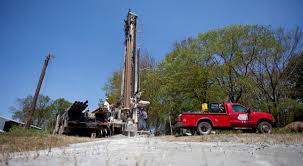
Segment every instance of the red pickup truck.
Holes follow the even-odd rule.
[[[268,113],[262,112],[254,112],[238,103],[231,103],[225,102],[223,103],[212,103],[208,104],[208,112],[185,112],[179,115],[176,119],[176,123],[174,127],[177,131],[182,128],[190,129],[193,130],[197,130],[199,134],[206,135],[210,133],[213,128],[225,128],[242,129],[246,129],[259,130],[260,133],[272,133],[272,126],[274,125],[275,121],[272,115]]]

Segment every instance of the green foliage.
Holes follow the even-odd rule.
[[[60,115],[63,114],[66,109],[71,106],[72,103],[63,98],[59,98],[57,99],[51,103],[49,110],[51,110],[47,117],[43,119],[45,119],[48,122],[47,125],[46,129],[51,133],[53,130],[55,126],[56,120],[57,115],[60,114]]]
[[[289,79],[290,82],[289,83],[291,88],[290,89],[290,95],[295,99],[299,100],[303,102],[303,53],[301,53],[301,54],[292,58],[286,69],[285,74],[290,76]]]
[[[46,135],[49,133],[45,130],[41,130],[32,128],[25,130],[24,128],[17,126],[15,126],[11,128],[10,131],[10,132],[4,134],[12,135],[16,137],[22,137],[26,136],[30,137],[31,136],[42,135]]]
[[[122,71],[119,70],[119,71],[114,72],[112,76],[108,81],[103,88],[106,94],[107,99],[108,97],[108,102],[112,103],[116,103],[119,102],[120,99],[121,89]],[[102,105],[104,101],[102,100],[100,100],[99,103],[99,105]]]
[[[52,103],[50,107],[50,108],[56,112],[57,114],[61,114],[73,103],[71,103],[65,99],[63,98],[59,98],[54,101]]]
[[[34,112],[32,120],[33,123],[32,124],[36,126],[42,127],[46,127],[48,122],[44,120],[48,119],[48,117],[51,117],[51,107],[50,107],[52,103],[50,98],[47,96],[40,95],[38,98],[35,112]],[[33,98],[32,96],[28,96],[25,98],[17,99],[18,107],[19,108],[14,107],[11,109],[14,113],[13,115],[13,119],[17,119],[23,122],[25,122],[27,118],[28,113],[30,109],[31,101],[32,103]]]
[[[263,111],[272,113],[276,118],[280,125],[284,125],[294,120],[293,115],[302,112],[302,93],[298,93],[302,87],[302,31],[298,28],[289,31],[282,28],[273,29],[269,26],[251,25],[233,25],[203,33],[198,34],[197,38],[189,38],[177,43],[170,53],[158,64],[143,70],[141,68],[141,88],[144,100],[149,100],[151,104],[148,112],[149,116],[149,123],[153,126],[166,126],[169,122],[168,115],[171,115],[173,121],[176,116],[186,110],[198,110],[202,102],[221,102],[227,99],[241,103],[255,110]],[[105,87],[106,91],[110,97],[117,98],[120,94],[117,92],[121,84],[121,76],[117,72],[113,76]]]
[[[272,133],[275,134],[284,134],[295,133],[290,130],[291,129],[285,128],[273,128],[273,129]]]

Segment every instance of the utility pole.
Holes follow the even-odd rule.
[[[26,122],[24,128],[27,129],[29,128],[32,122],[32,117],[35,110],[37,101],[41,87],[45,74],[47,66],[49,61],[52,56],[50,53],[46,56],[43,67],[38,83],[35,93],[33,100],[30,107],[29,113],[28,113]]]

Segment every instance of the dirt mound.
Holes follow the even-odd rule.
[[[302,132],[303,130],[303,122],[301,121],[297,121],[299,122],[293,122],[284,127],[292,131],[297,132]]]

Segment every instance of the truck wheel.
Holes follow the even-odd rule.
[[[264,121],[260,123],[259,122],[258,129],[260,133],[265,133],[269,134],[272,133],[272,125],[268,122]]]
[[[211,127],[210,123],[206,122],[200,122],[198,125],[198,130],[201,135],[206,135],[210,134],[210,133],[212,129],[212,125]]]

